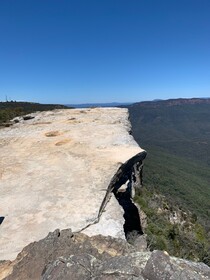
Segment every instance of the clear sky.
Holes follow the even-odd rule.
[[[0,0],[0,100],[4,101],[6,96],[13,100],[22,100],[46,103],[65,103],[110,102],[116,101],[123,102],[131,102],[156,99],[164,99],[182,97],[210,97],[210,0],[73,0]]]

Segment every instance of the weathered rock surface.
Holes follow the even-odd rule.
[[[71,227],[73,231],[80,231],[85,228],[85,232],[89,235],[101,234],[124,238],[123,225],[123,211],[113,196],[108,196],[101,209],[101,204],[109,184],[121,164],[142,151],[129,133],[130,129],[127,110],[115,108],[92,109],[58,110],[31,114],[26,121],[20,117],[17,123],[10,127],[0,129],[0,147],[1,151],[0,164],[0,216],[4,218],[0,226],[0,260],[14,259],[18,253],[29,243],[43,238],[48,232],[58,228],[63,229]],[[100,208],[100,221],[98,222]],[[87,228],[88,224],[94,224]],[[104,208],[108,201],[108,206]]]
[[[12,259],[20,251],[15,261],[0,261],[0,279],[10,280],[35,279],[52,280],[84,280],[112,280],[116,279],[131,280],[191,280],[210,279],[210,268],[202,263],[196,263],[181,259],[171,257],[165,252],[158,251],[148,252],[145,235],[135,236],[135,231],[127,234],[133,245],[128,244],[124,239],[123,224],[124,225],[123,212],[116,200],[126,209],[133,190],[138,191],[138,187],[141,183],[141,166],[145,153],[137,145],[129,134],[130,126],[127,117],[127,109],[108,109],[60,110],[33,114],[25,119],[21,118],[12,126],[0,130],[0,145],[1,149],[0,174],[1,179],[0,186],[0,259]],[[130,211],[124,215],[129,216],[126,227],[130,227]],[[141,213],[142,229],[146,222]],[[36,242],[50,231],[46,238]],[[69,229],[64,228],[72,227],[74,233]],[[115,197],[111,195],[111,191],[115,193]],[[58,227],[63,230],[53,230]],[[134,189],[129,189],[133,185]]]
[[[0,279],[11,280],[19,280],[26,279],[34,280],[38,279],[47,280],[105,280],[114,280],[118,279],[129,280],[193,280],[210,279],[210,268],[202,263],[196,263],[168,256],[166,252],[157,251],[151,252],[145,251],[141,251],[130,245],[124,240],[111,237],[105,237],[100,235],[89,237],[87,235],[80,233],[73,234],[69,229],[61,231],[57,230],[38,242],[32,243],[23,249],[23,250],[13,262],[0,263]]]

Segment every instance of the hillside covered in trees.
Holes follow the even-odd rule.
[[[148,232],[152,246],[168,250],[177,255],[187,256],[195,259],[195,255],[201,260],[210,264],[209,254],[208,253],[210,241],[210,160],[210,99],[177,99],[172,100],[137,103],[129,106],[129,110],[132,127],[132,132],[135,139],[148,153],[144,168],[144,189],[141,197],[137,197],[136,200],[141,206],[149,217],[149,221]],[[181,209],[182,213],[188,213],[189,219],[184,220],[188,225],[188,229],[182,227],[174,226],[168,223],[168,219],[159,197],[163,196],[171,212],[176,208]],[[172,243],[169,242],[173,234],[174,239]],[[178,252],[185,247],[185,252]]]

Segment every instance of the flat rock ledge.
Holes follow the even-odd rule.
[[[0,229],[0,260],[14,260],[17,255],[27,244],[39,240],[57,228],[63,229],[71,227],[74,232],[82,231],[91,236],[98,234],[108,236],[125,238],[123,228],[124,221],[122,209],[112,195],[97,222],[99,211],[110,181],[122,164],[143,150],[139,147],[130,134],[130,126],[127,109],[113,108],[95,108],[93,109],[73,109],[38,112],[24,118],[16,118],[12,126],[0,129],[0,147],[1,151],[0,166],[0,216],[1,220]]]
[[[73,234],[70,229],[64,230],[56,230],[40,241],[32,243],[23,249],[14,262],[5,261],[0,263],[0,279],[9,280],[21,280],[26,279],[39,280],[37,279],[48,280],[115,280],[119,279],[124,280],[196,280],[210,279],[210,268],[202,263],[197,263],[169,256],[166,252],[158,251],[149,252],[145,250],[139,251],[124,240],[111,237],[106,237],[101,235],[89,237],[82,233]]]

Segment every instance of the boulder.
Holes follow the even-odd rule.
[[[71,229],[61,230],[56,229],[45,238],[37,242],[32,243],[25,247],[13,262],[0,262],[0,279],[9,280],[35,279],[50,280],[116,280],[118,279],[129,280],[197,280],[210,279],[210,267],[202,263],[197,263],[169,256],[166,252],[158,251],[150,252],[143,249],[143,252],[138,248],[127,243],[126,241],[119,238],[107,237],[100,235],[90,237],[82,233],[72,233]]]

